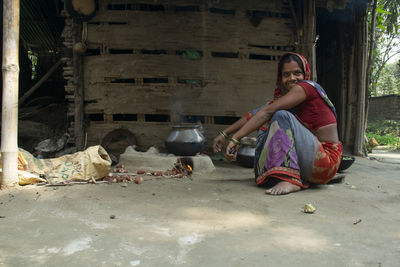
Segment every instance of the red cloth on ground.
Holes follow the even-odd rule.
[[[309,182],[316,184],[325,184],[331,180],[337,172],[341,162],[341,158],[343,149],[342,143],[340,142],[336,144],[328,142],[322,142],[317,152],[314,162],[313,166],[312,175],[309,179]]]

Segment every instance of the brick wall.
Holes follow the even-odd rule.
[[[369,108],[368,119],[369,121],[378,120],[400,120],[400,95],[386,95],[388,96],[371,97],[369,104]]]

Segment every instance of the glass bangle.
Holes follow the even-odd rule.
[[[240,141],[237,140],[233,138],[230,138],[230,142],[231,140],[234,144],[239,145],[240,145]]]
[[[219,131],[219,135],[220,133],[225,139],[229,139],[229,138],[226,134],[225,132],[221,131]]]

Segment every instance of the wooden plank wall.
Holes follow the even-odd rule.
[[[84,35],[88,48],[84,61],[85,112],[90,122],[88,129],[88,145],[98,143],[111,130],[122,127],[130,130],[137,138],[139,147],[146,148],[154,144],[162,149],[163,143],[169,132],[171,123],[201,121],[210,145],[218,129],[222,129],[249,110],[263,104],[273,96],[277,59],[284,51],[294,51],[294,25],[289,6],[280,0],[269,1],[259,0],[244,1],[236,0],[177,0],[163,1],[141,0],[99,0],[98,12],[85,26]],[[199,57],[191,60],[191,55]]]

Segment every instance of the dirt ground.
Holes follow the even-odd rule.
[[[34,186],[0,190],[0,266],[341,266],[398,266],[400,259],[400,164],[357,158],[352,167],[347,170],[345,180],[341,183],[320,186],[283,196],[266,196],[263,189],[255,186],[252,170],[223,162],[216,162],[216,171],[210,174],[193,174],[189,179],[151,179],[139,184],[130,183],[126,185],[116,184],[79,185],[52,187],[38,187]],[[302,207],[311,202],[317,209],[314,214],[302,213]]]

